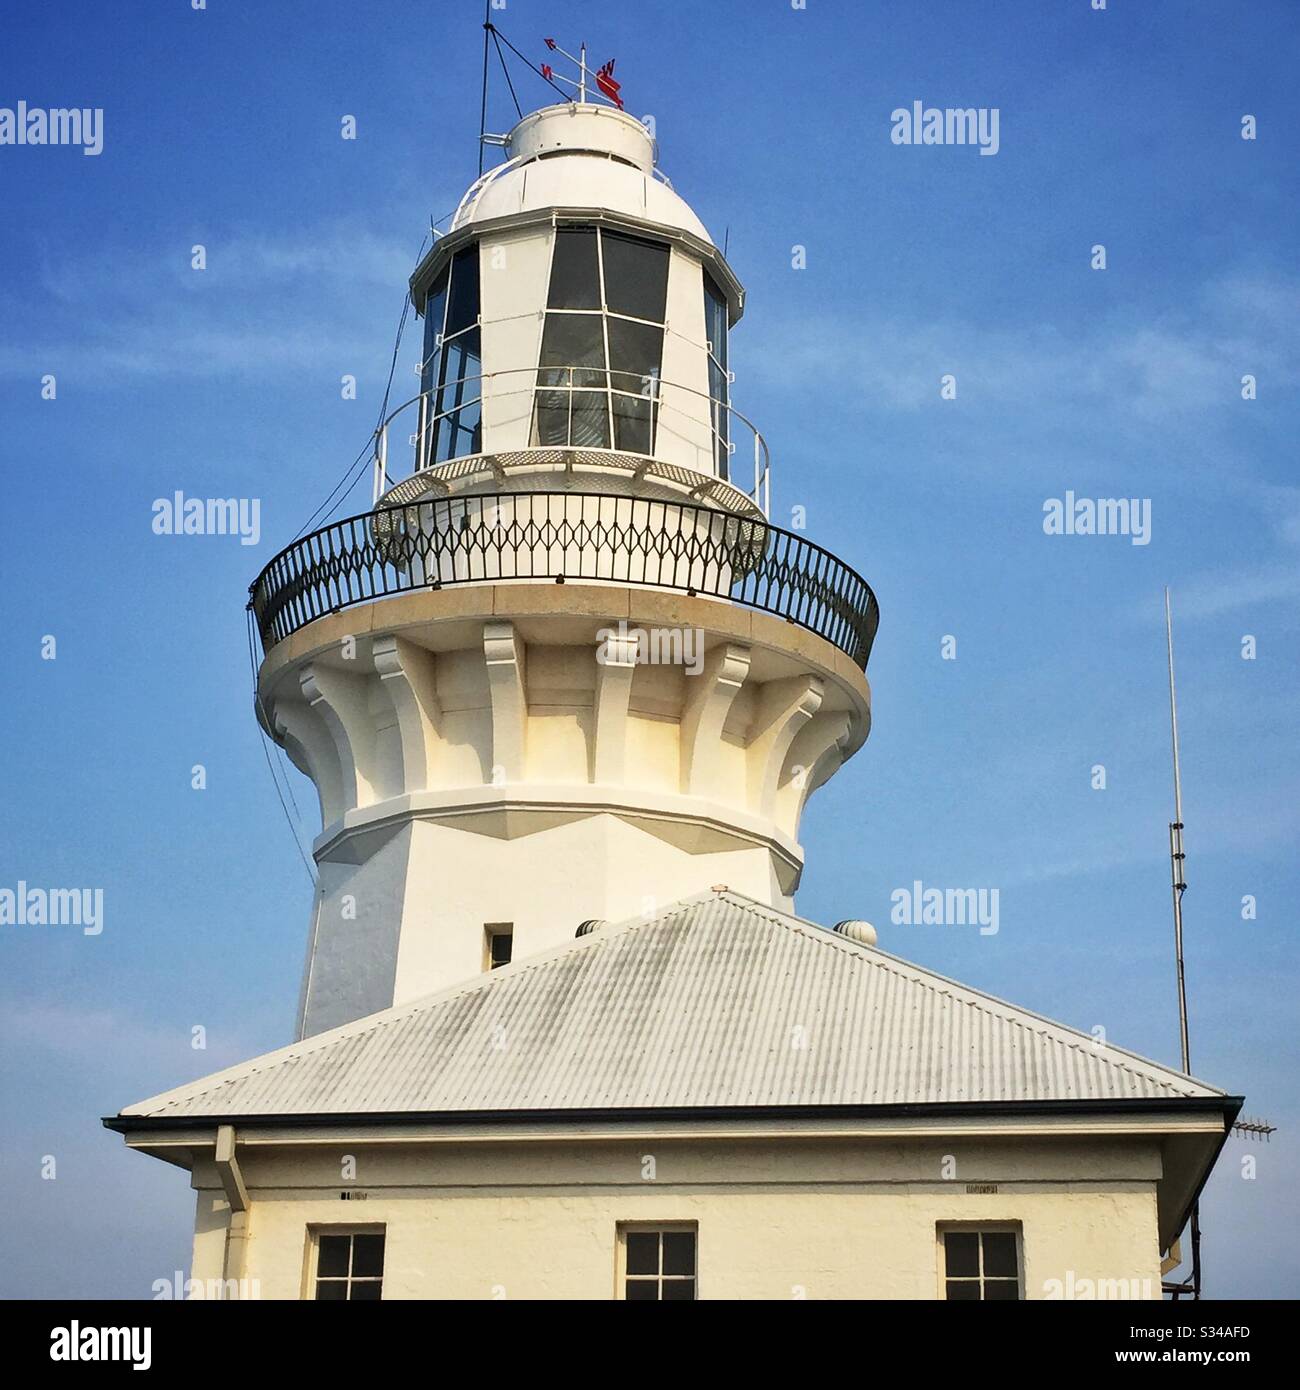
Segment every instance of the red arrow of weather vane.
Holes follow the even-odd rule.
[[[614,79],[613,73],[616,60],[611,59],[599,69],[596,75],[598,89],[622,111],[624,104],[619,92],[622,85]]]
[[[569,77],[561,76],[559,80],[579,89],[580,99],[585,100],[588,76],[594,76],[596,86],[599,92],[619,109],[624,109],[624,102],[620,94],[622,84],[614,78],[615,59],[611,59],[592,74],[586,63],[586,45],[581,45],[580,56],[576,58],[558,45],[553,37],[545,37],[544,42],[548,50],[556,52],[578,65],[580,80],[576,82]],[[553,67],[549,64],[543,64],[537,69],[546,80],[551,81],[555,76]]]

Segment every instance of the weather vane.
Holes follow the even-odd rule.
[[[582,44],[577,57],[560,48],[554,39],[548,37],[544,41],[548,49],[560,54],[578,67],[579,75],[578,80],[556,73],[549,64],[543,64],[540,69],[542,75],[548,80],[566,83],[577,90],[579,103],[587,102],[589,88],[588,77],[593,76],[597,92],[620,110],[625,106],[620,94],[621,85],[613,76],[615,60],[611,58],[593,74],[586,63],[586,44]]]

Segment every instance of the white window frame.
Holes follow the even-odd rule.
[[[1024,1231],[1020,1220],[940,1221],[936,1222],[937,1297],[941,1301],[947,1301],[947,1273],[945,1236],[950,1233],[1005,1234],[1013,1236],[1016,1246],[1018,1299],[1023,1302],[1026,1297]],[[983,1253],[981,1242],[980,1255],[980,1274],[977,1279],[960,1276],[953,1277],[963,1282],[980,1283],[981,1301],[984,1290]],[[995,1280],[1006,1276],[993,1276]]]
[[[627,1265],[627,1245],[626,1238],[629,1233],[691,1233],[695,1240],[694,1301],[700,1301],[701,1289],[699,1222],[692,1220],[631,1220],[618,1222],[616,1229],[616,1272],[615,1301],[626,1301]],[[686,1276],[667,1276],[668,1282],[680,1281]],[[660,1286],[666,1281],[661,1272],[655,1279]],[[649,1283],[649,1276],[631,1276],[634,1280],[639,1278]]]
[[[383,1298],[384,1286],[388,1280],[388,1268],[389,1248],[385,1223],[354,1223],[311,1222],[307,1225],[303,1280],[301,1294],[302,1301],[316,1301],[316,1291],[320,1236],[333,1236],[379,1235],[384,1237],[384,1271],[380,1278],[380,1302]],[[368,1279],[357,1282],[375,1282]],[[353,1280],[349,1277],[347,1283],[351,1284]]]
[[[484,924],[483,973],[490,973],[493,968],[504,968],[505,964],[512,963],[514,958],[513,946],[514,928],[514,922],[490,922]],[[494,967],[492,961],[492,945],[494,938],[505,936],[511,938],[511,962],[506,962],[501,966]]]

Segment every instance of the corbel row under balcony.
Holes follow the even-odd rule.
[[[676,724],[672,763],[666,766],[634,739],[633,689],[639,662],[636,637],[617,633],[598,646],[562,647],[575,687],[590,690],[589,702],[573,713],[585,734],[566,749],[549,748],[544,776],[530,765],[530,740],[555,739],[535,690],[530,689],[528,648],[512,621],[484,622],[474,656],[481,677],[474,707],[450,719],[440,689],[440,663],[449,659],[393,633],[373,638],[369,662],[320,653],[296,667],[297,691],[279,692],[270,704],[271,727],[293,761],[317,785],[324,827],[334,826],[347,813],[415,793],[482,786],[508,788],[511,799],[527,799],[530,782],[617,789],[625,802],[643,790],[661,804],[665,792],[681,798],[683,815],[694,801],[734,808],[749,822],[768,822],[793,839],[808,796],[828,778],[850,750],[851,713],[844,709],[826,710],[824,678],[812,672],[757,681],[750,646],[722,639],[707,651],[697,673],[684,673],[678,707],[657,714],[653,722]]]

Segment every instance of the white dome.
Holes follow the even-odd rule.
[[[466,195],[451,226],[452,233],[474,223],[559,208],[608,211],[689,233],[713,246],[706,228],[687,203],[654,172],[654,143],[645,128],[633,118],[608,106],[566,104],[542,109],[524,118],[507,137],[507,162],[488,172]]]
[[[522,118],[506,138],[507,157],[525,159],[559,151],[599,153],[613,156],[651,173],[655,163],[655,142],[643,124],[624,112],[602,105],[570,102],[540,109]]]

